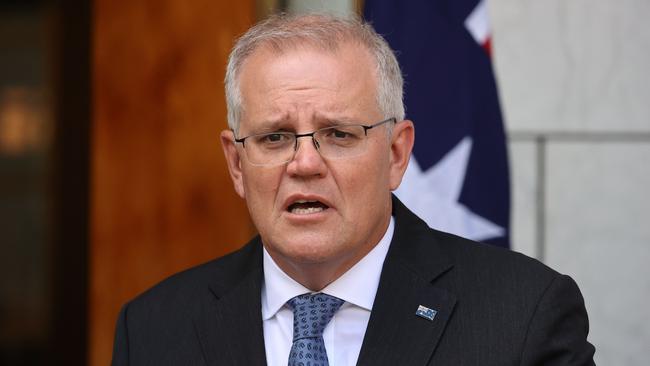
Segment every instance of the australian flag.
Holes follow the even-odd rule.
[[[476,240],[509,248],[510,192],[506,143],[496,86],[489,54],[489,33],[485,0],[365,0],[364,16],[387,40],[396,53],[405,78],[405,101],[408,119],[414,120],[416,131],[414,153],[401,186],[396,193],[404,203],[434,228]]]

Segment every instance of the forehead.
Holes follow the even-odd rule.
[[[255,50],[242,65],[239,79],[239,83],[242,100],[242,125],[259,123],[269,120],[301,120],[323,118],[359,119],[364,116],[368,119],[375,119],[379,113],[376,100],[377,85],[375,61],[365,47],[349,42],[339,44],[336,49],[328,50],[308,45],[296,45],[282,50],[263,46]]]

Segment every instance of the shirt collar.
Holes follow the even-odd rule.
[[[384,235],[377,245],[364,257],[340,277],[323,289],[321,292],[331,295],[370,311],[376,295],[382,267],[392,239],[394,228],[394,218],[391,217],[388,227]],[[262,288],[262,316],[264,321],[273,317],[287,301],[294,297],[311,291],[294,280],[279,268],[265,248],[263,248],[263,259],[264,281]]]

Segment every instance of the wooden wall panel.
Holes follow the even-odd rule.
[[[234,39],[252,24],[255,11],[254,1],[174,0],[94,0],[93,38],[93,109],[91,173],[90,324],[90,365],[109,365],[116,317],[121,304],[172,273],[222,255],[239,247],[250,238],[252,229],[244,203],[233,191],[219,144],[219,132],[226,127],[226,114],[222,83],[227,55]]]

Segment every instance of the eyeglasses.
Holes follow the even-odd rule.
[[[251,165],[264,166],[285,164],[293,159],[298,147],[298,138],[311,137],[315,148],[326,159],[340,159],[351,158],[363,154],[367,147],[367,134],[369,129],[391,122],[397,123],[395,118],[390,118],[371,125],[341,125],[323,128],[310,133],[300,134],[282,131],[250,135],[239,139],[235,138],[235,142],[242,144]]]

